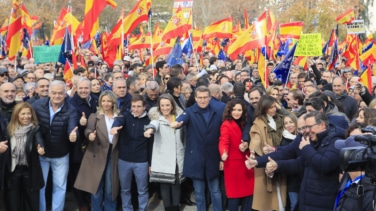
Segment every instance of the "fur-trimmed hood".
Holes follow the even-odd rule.
[[[156,120],[159,119],[160,115],[163,115],[158,111],[157,107],[154,107],[150,108],[150,109],[148,113],[149,118],[152,122],[152,120]],[[180,107],[176,107],[176,117],[180,116],[183,112],[183,111]]]

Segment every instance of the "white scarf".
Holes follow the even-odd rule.
[[[276,123],[274,119],[271,115],[267,114],[268,125],[273,129],[276,130]]]
[[[27,133],[32,129],[33,125],[31,122],[30,124],[23,126],[17,126],[16,130],[15,130],[13,135],[11,138],[11,153],[12,159],[11,172],[13,172],[17,164],[18,165],[28,165],[26,156],[25,147],[27,139]]]
[[[283,130],[283,134],[282,134],[284,138],[292,140],[294,140],[296,137],[297,136],[291,133],[285,129]]]

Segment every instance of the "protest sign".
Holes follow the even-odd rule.
[[[321,34],[319,33],[316,33],[312,34],[301,34],[294,56],[321,56],[322,54],[322,43]]]
[[[33,49],[33,55],[36,63],[42,63],[57,62],[58,60],[61,49],[61,45],[55,45],[51,46],[34,46]]]

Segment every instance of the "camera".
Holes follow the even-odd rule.
[[[367,177],[372,178],[370,179],[376,180],[376,129],[373,127],[366,127],[361,129],[362,133],[368,133],[370,134],[355,136],[355,141],[360,143],[365,146],[352,147],[348,147],[341,149],[340,154],[340,166],[343,171],[349,171],[347,172],[364,170]]]

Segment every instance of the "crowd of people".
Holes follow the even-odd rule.
[[[287,84],[283,83],[270,71],[267,84],[263,84],[257,64],[250,64],[244,59],[222,61],[208,53],[179,65],[170,66],[162,57],[155,64],[146,66],[137,54],[128,55],[110,65],[88,51],[82,51],[83,63],[73,70],[73,79],[65,82],[62,64],[35,64],[33,59],[19,57],[15,63],[5,59],[0,61],[0,187],[6,210],[64,210],[66,191],[72,191],[80,210],[143,210],[147,210],[150,196],[157,195],[162,199],[165,210],[176,211],[181,209],[181,205],[194,206],[200,211],[206,210],[211,206],[214,211],[231,210],[307,210],[372,210],[374,179],[367,176],[362,168],[349,172],[340,168],[340,150],[348,146],[364,146],[354,140],[354,136],[362,134],[362,128],[369,126],[376,127],[376,107],[375,90],[371,93],[343,62],[331,70],[326,70],[326,57],[308,58],[309,69],[305,70],[299,66],[291,66]],[[279,61],[268,61],[267,68],[273,70]],[[363,186],[362,192],[357,191]]]

